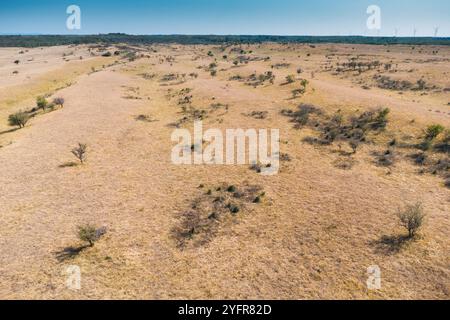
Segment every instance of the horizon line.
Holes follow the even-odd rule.
[[[410,36],[376,35],[335,35],[331,34],[327,35],[292,35],[270,34],[180,34],[176,33],[166,34],[138,34],[115,32],[111,32],[107,33],[81,33],[75,34],[53,33],[0,33],[0,36],[97,36],[112,35],[135,36],[184,36],[188,37],[193,36],[200,36],[237,37],[241,36],[244,37],[312,37],[350,37],[373,38],[407,38],[420,39],[427,38],[442,39],[446,39],[450,38],[450,36]]]

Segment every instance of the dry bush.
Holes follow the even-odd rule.
[[[268,116],[268,112],[266,111],[253,111],[244,115],[251,117],[255,119],[262,120],[267,118]]]
[[[82,164],[86,161],[87,155],[87,146],[88,145],[79,143],[77,147],[76,147],[71,151],[72,153],[80,162]]]
[[[422,226],[425,218],[425,214],[423,210],[423,207],[421,203],[417,203],[413,205],[409,205],[403,210],[398,212],[397,215],[399,219],[401,226],[407,229],[409,238],[414,238]]]
[[[375,152],[373,153],[376,158],[376,161],[377,165],[387,167],[391,166],[395,163],[396,157],[395,152],[391,149],[389,149],[381,153]]]

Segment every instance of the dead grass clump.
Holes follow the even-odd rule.
[[[220,230],[236,221],[239,213],[248,212],[252,205],[262,202],[265,195],[261,186],[245,185],[241,187],[223,184],[216,187],[208,189],[208,191],[200,195],[191,202],[190,208],[182,213],[178,225],[173,228],[172,233],[179,247],[184,248],[188,246],[198,247],[206,244],[214,238]]]
[[[292,161],[292,157],[289,154],[285,153],[280,153],[280,161],[286,162],[290,162]]]
[[[273,65],[272,64],[271,68],[276,69],[280,69],[289,68],[290,66],[290,64],[288,63],[278,63]]]
[[[140,76],[146,80],[152,80],[158,75],[155,73],[143,73],[138,75]]]
[[[345,157],[337,159],[334,163],[334,166],[339,169],[344,170],[351,170],[357,163],[357,162],[354,158],[350,157]]]
[[[225,109],[223,110],[227,111],[229,110],[229,106],[228,104],[218,103],[214,103],[210,105],[211,111],[216,111],[221,109]]]
[[[380,166],[386,167],[390,167],[391,166],[395,163],[396,157],[394,150],[390,149],[387,150],[383,152],[374,152],[373,155],[375,156],[376,160],[376,164]]]
[[[136,121],[148,122],[150,122],[148,123],[158,121],[154,119],[151,116],[142,114],[135,117]]]
[[[255,171],[257,173],[261,173],[263,168],[266,167],[266,168],[270,168],[271,166],[271,164],[264,165],[258,162],[256,163],[251,164],[250,169],[251,170]]]
[[[268,112],[266,111],[253,111],[245,115],[248,117],[251,117],[255,119],[262,120],[267,118],[268,116]]]

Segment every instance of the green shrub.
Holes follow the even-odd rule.
[[[29,121],[30,117],[27,113],[21,111],[10,115],[9,114],[8,121],[9,125],[12,126],[19,126],[19,128],[21,128],[25,127],[26,123]]]
[[[48,105],[48,101],[44,98],[46,97],[39,96],[36,100],[36,104],[39,109],[45,110],[45,109]]]
[[[435,139],[438,135],[442,133],[445,129],[442,125],[437,124],[428,126],[425,132],[425,139],[429,141],[431,141]]]

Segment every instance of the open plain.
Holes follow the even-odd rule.
[[[38,48],[0,48],[0,299],[437,299],[450,299],[450,148],[450,46],[326,44],[286,44],[267,43],[248,45],[78,45]],[[280,129],[281,164],[279,173],[270,177],[259,174],[258,165],[173,165],[171,134],[176,127],[191,130],[196,119],[206,128]],[[398,211],[420,202],[426,217],[420,232],[411,239],[399,223]],[[102,231],[94,245],[87,245],[79,239],[78,227],[89,224]],[[78,291],[67,287],[67,266],[81,267],[81,287]],[[378,266],[381,272],[381,287],[374,291],[367,286],[369,266]],[[28,120],[23,128],[7,125],[10,114],[24,112]],[[70,151],[80,143],[87,145],[86,160],[81,165]],[[41,108],[35,104],[39,95],[49,103]],[[56,98],[63,98],[63,105],[50,104]]]

